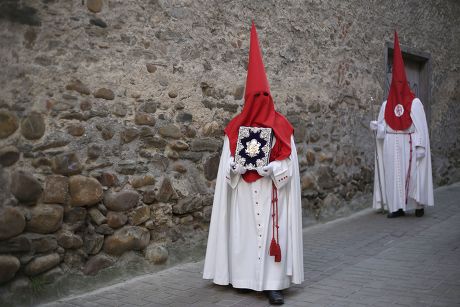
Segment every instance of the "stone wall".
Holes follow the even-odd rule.
[[[52,283],[71,273],[93,275],[105,268],[116,266],[126,254],[134,255],[132,261],[141,261],[142,257],[154,265],[171,265],[185,250],[204,243],[211,210],[213,192],[225,125],[240,110],[244,90],[251,18],[256,22],[269,81],[277,109],[293,122],[301,170],[302,196],[305,222],[331,218],[368,206],[373,180],[373,139],[367,127],[383,99],[385,42],[392,41],[394,28],[398,30],[401,44],[432,54],[432,74],[431,127],[434,175],[437,185],[460,180],[460,123],[459,30],[460,5],[455,1],[405,1],[404,6],[398,1],[338,0],[281,1],[216,1],[53,0],[33,1],[7,0],[0,3],[0,272],[3,294],[36,287],[36,283]],[[379,103],[369,104],[372,95]]]

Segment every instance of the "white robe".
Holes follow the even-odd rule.
[[[221,285],[232,284],[233,287],[251,289],[256,291],[269,290],[279,290],[289,287],[291,283],[300,284],[304,279],[300,181],[296,149],[293,137],[291,137],[291,157],[275,164],[274,175],[248,184],[241,176],[230,171],[229,163],[231,157],[228,136],[225,137],[217,178],[203,275],[203,279],[212,279],[214,283]],[[281,262],[275,262],[274,257],[269,255],[269,248],[272,236],[271,199],[272,179],[278,189],[279,239],[282,255]]]
[[[412,101],[411,112],[411,117],[413,124],[409,129],[413,131],[412,138],[412,162],[407,205],[406,204],[406,177],[409,165],[410,151],[409,138],[409,134],[395,134],[393,130],[386,124],[384,116],[386,101],[382,104],[377,121],[382,129],[378,129],[377,138],[377,148],[378,158],[375,162],[374,190],[373,199],[373,208],[380,209],[383,197],[384,208],[390,212],[394,212],[401,209],[405,211],[417,208],[421,205],[434,206],[432,175],[430,143],[427,123],[425,113],[421,102],[417,97]],[[416,159],[416,147],[421,147],[425,148],[425,156],[420,159]],[[379,167],[380,173],[380,181],[382,193],[380,193],[379,181],[377,167]]]

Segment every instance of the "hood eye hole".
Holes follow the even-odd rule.
[[[268,92],[263,92],[264,96],[268,96],[269,95]]]

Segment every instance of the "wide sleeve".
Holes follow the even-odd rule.
[[[413,122],[416,130],[414,137],[414,145],[425,148],[425,156],[417,161],[417,168],[416,201],[422,205],[434,206],[434,201],[432,175],[431,155],[429,135],[425,112],[422,103],[417,97],[412,103],[411,116]]]
[[[290,157],[286,159],[279,161],[275,161],[271,162],[273,166],[273,174],[271,175],[272,179],[272,180],[277,188],[278,189],[280,189],[284,187],[291,180],[292,174],[292,161]]]
[[[224,143],[226,140],[228,144],[228,148],[227,152],[225,152],[227,164],[222,166],[225,172],[225,178],[228,185],[233,189],[235,189],[238,183],[241,178],[241,176],[239,173],[235,173],[230,170],[230,161],[233,159],[229,148],[229,141],[227,136],[226,135]],[[221,154],[224,155],[224,152]]]
[[[382,105],[380,109],[377,121],[378,122],[378,126],[376,134],[377,140],[381,141],[385,138],[386,130],[386,123],[384,119],[384,115],[386,104],[386,100]]]
[[[414,143],[416,147],[421,147],[426,148],[428,131],[426,121],[426,117],[423,106],[419,98],[415,98],[412,103],[411,110],[411,117],[413,121],[415,127],[415,131],[413,139],[414,139]]]

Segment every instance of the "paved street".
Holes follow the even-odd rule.
[[[304,249],[305,281],[302,285],[293,287],[285,292],[286,306],[460,306],[460,183],[437,189],[435,195],[436,207],[426,210],[424,218],[417,218],[412,214],[396,219],[389,219],[371,210],[366,210],[351,217],[320,225],[314,226],[304,230]],[[201,279],[202,262],[177,266],[159,273],[143,276],[80,296],[62,299],[47,306],[268,306],[265,295],[259,293],[239,294],[229,287],[217,286]]]

